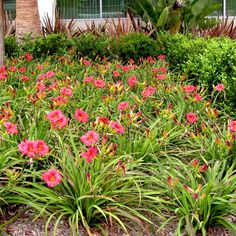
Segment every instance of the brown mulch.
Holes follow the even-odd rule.
[[[34,219],[35,216],[31,210],[27,210],[18,218],[5,227],[3,232],[0,231],[0,236],[46,236],[45,229],[45,224],[46,220],[42,217],[35,220]],[[172,222],[167,225],[163,231],[159,233],[154,233],[158,230],[151,229],[147,226],[143,225],[142,227],[135,226],[130,223],[131,229],[129,235],[132,236],[173,236],[176,228],[176,222]],[[94,236],[127,236],[127,234],[122,230],[116,227],[112,228],[108,228],[104,227],[106,233],[99,233],[95,231],[93,233]],[[59,224],[56,232],[56,236],[70,236],[71,234],[69,225],[67,219],[62,219]],[[208,236],[234,236],[228,230],[221,228],[214,228],[209,229]],[[53,219],[48,228],[48,236],[52,236],[54,228],[55,221]],[[88,235],[83,227],[80,227],[79,235],[72,235],[75,236],[86,236]],[[3,218],[0,223],[4,223]],[[199,234],[195,236],[202,236]],[[236,223],[235,219],[232,220]]]

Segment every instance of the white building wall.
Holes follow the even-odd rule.
[[[43,20],[47,14],[49,18],[53,23],[55,18],[56,1],[57,0],[38,0],[38,4],[40,19],[40,20],[43,25]]]

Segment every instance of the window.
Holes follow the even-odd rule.
[[[71,18],[80,19],[106,18],[111,17],[126,17],[126,5],[130,3],[135,2],[135,0],[57,0],[57,4],[64,18],[71,19]],[[222,16],[225,9],[226,15],[231,16],[236,16],[236,0],[212,0],[216,3],[221,3],[223,8],[211,14],[211,16]],[[16,0],[4,0],[4,8],[10,15],[10,17],[14,19],[16,14]],[[225,8],[223,6],[225,2]]]
[[[133,2],[135,0],[58,0],[57,2],[57,6],[58,6],[64,18],[88,19],[99,18],[118,17],[122,17],[126,16],[126,5],[129,3]]]
[[[16,14],[16,0],[5,0],[4,3],[4,7],[5,11],[7,11],[10,16],[10,18],[14,19]]]
[[[209,15],[212,16],[218,16],[216,17],[224,15],[223,14],[223,0],[213,0],[213,3],[217,3],[222,4],[222,7],[216,11],[213,12]]]
[[[226,14],[229,16],[236,16],[236,0],[227,0],[226,3]]]

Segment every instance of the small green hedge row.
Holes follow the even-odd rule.
[[[152,56],[155,57],[161,54],[167,55],[166,61],[169,63],[170,69],[182,74],[186,75],[188,79],[201,86],[205,86],[211,93],[217,83],[224,83],[228,95],[224,99],[227,103],[227,107],[236,109],[236,101],[235,97],[236,91],[236,41],[226,38],[211,38],[207,39],[190,35],[185,35],[177,34],[173,35],[165,33],[159,34],[156,40],[152,39],[147,35],[140,33],[135,33],[124,35],[119,38],[112,38],[105,36],[98,36],[88,33],[77,38],[69,39],[65,36],[60,34],[52,34],[44,38],[38,38],[33,41],[29,39],[24,40],[21,46],[17,44],[15,38],[11,37],[6,38],[5,43],[5,49],[7,57],[16,57],[23,53],[28,52],[32,54],[34,58],[42,58],[53,55],[63,55],[68,52],[75,58],[85,57],[92,60],[101,60],[105,58],[113,59],[117,59],[125,63],[132,58],[137,62],[142,57]],[[219,97],[220,107],[223,102],[223,97]]]
[[[144,34],[140,33],[131,34],[122,36],[118,39],[110,38],[106,36],[96,36],[90,33],[79,36],[81,37],[70,39],[66,38],[64,35],[58,34],[51,34],[45,38],[39,38],[34,40],[26,39],[19,46],[16,42],[16,39],[13,37],[7,37],[5,41],[5,52],[8,57],[15,57],[20,55],[21,53],[28,52],[32,54],[34,58],[42,58],[53,55],[62,55],[69,51],[73,52],[76,57],[84,57],[88,58],[92,60],[100,60],[105,58],[114,59],[118,59],[126,63],[131,58],[137,61],[142,57],[152,56],[156,56],[160,54],[160,52],[156,43],[155,40]]]

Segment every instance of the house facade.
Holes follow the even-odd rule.
[[[101,19],[110,18],[125,17],[127,8],[125,7],[130,3],[135,2],[135,0],[38,0],[40,16],[42,18],[46,12],[49,16],[53,17],[55,6],[57,5],[65,19],[77,19],[82,20],[87,19]],[[218,3],[222,3],[222,9],[214,13],[215,16],[236,16],[236,0],[212,0]],[[11,13],[14,19],[16,8],[16,0],[4,0],[4,6],[5,10]]]

